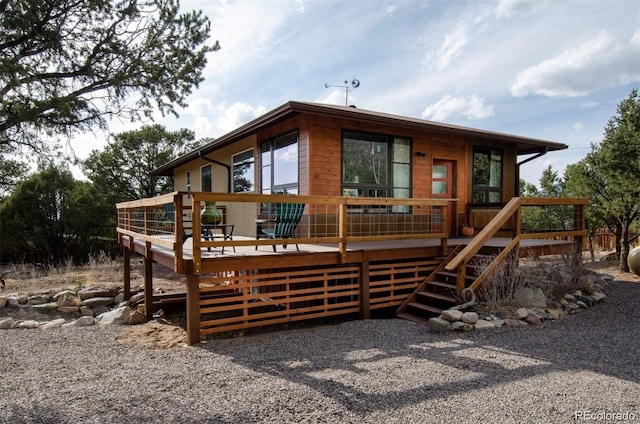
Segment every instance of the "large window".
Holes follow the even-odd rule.
[[[255,188],[254,185],[254,160],[253,149],[232,156],[233,158],[233,193],[249,192],[253,192]]]
[[[473,151],[473,188],[472,197],[474,203],[493,203],[502,202],[503,182],[503,154],[501,150],[485,148],[475,147]]]
[[[211,192],[212,190],[212,165],[209,164],[202,167],[201,168],[201,191],[204,192]]]
[[[344,196],[385,197],[410,198],[411,166],[411,140],[407,138],[397,137],[387,135],[363,133],[346,130],[343,134],[342,151],[342,190]]]
[[[261,146],[261,166],[262,170],[261,187],[261,192],[265,194],[298,194],[298,136],[297,132],[293,132],[262,143]]]

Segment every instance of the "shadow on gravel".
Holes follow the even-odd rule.
[[[356,413],[408,406],[431,399],[444,398],[532,378],[544,380],[549,374],[584,371],[617,378],[640,384],[640,371],[637,354],[640,350],[640,283],[610,282],[604,290],[608,297],[604,302],[588,310],[540,328],[524,327],[458,333],[436,334],[421,325],[401,320],[346,322],[335,326],[239,338],[202,344],[200,348],[229,357],[236,363],[255,371],[303,385],[330,398]],[[360,333],[354,335],[354,326]]]

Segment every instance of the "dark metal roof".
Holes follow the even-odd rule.
[[[201,147],[165,164],[152,172],[153,175],[173,175],[173,169],[239,140],[261,129],[300,113],[352,119],[370,123],[374,123],[461,136],[467,137],[476,140],[498,141],[515,144],[519,155],[539,153],[549,151],[562,150],[569,147],[565,144],[538,139],[448,124],[408,117],[343,106],[304,102],[290,101]]]

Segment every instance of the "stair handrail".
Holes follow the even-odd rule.
[[[465,264],[484,246],[486,242],[490,240],[514,214],[518,212],[522,202],[521,197],[513,197],[501,210],[467,245],[450,263],[446,265],[445,269],[452,271],[456,270],[460,265]],[[520,236],[519,225],[515,225],[517,229],[514,238]]]

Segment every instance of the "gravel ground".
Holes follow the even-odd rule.
[[[640,283],[611,282],[605,289],[608,299],[594,308],[540,328],[510,328],[463,333],[433,334],[421,325],[398,319],[345,322],[341,324],[209,341],[198,346],[155,350],[117,342],[120,329],[99,327],[43,330],[5,330],[0,333],[0,375],[3,389],[0,398],[0,423],[36,422],[53,423],[85,422],[106,423],[128,422],[225,423],[273,422],[380,423],[574,422],[576,411],[591,411],[584,418],[622,418],[611,413],[625,414],[640,423]]]

